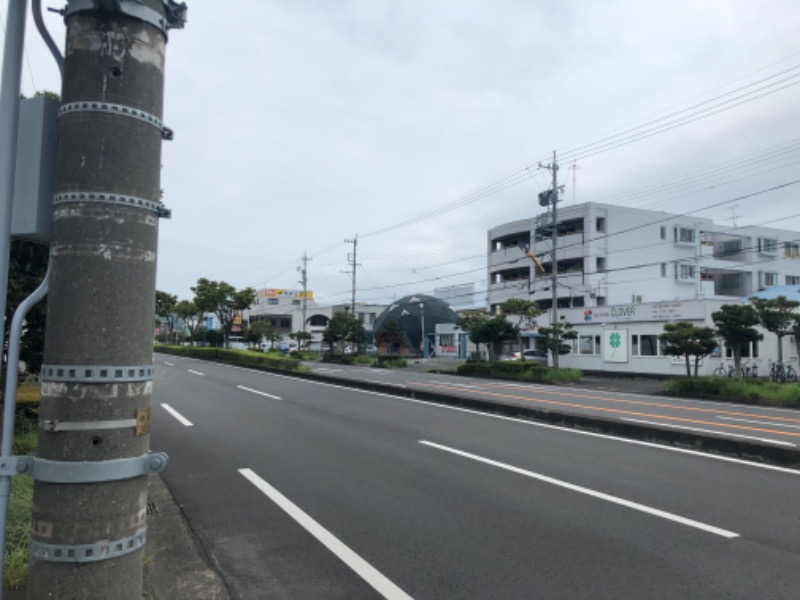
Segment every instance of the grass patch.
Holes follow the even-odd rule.
[[[28,572],[28,545],[31,517],[31,508],[33,496],[33,479],[25,476],[11,477],[11,494],[9,503],[8,526],[6,537],[6,543],[3,585],[4,589],[18,589],[26,584]]]
[[[800,383],[784,384],[754,379],[739,380],[725,377],[693,377],[671,379],[665,382],[664,393],[668,395],[681,396],[689,396],[718,399],[751,404],[758,404],[789,408],[800,408]]]
[[[11,477],[11,490],[9,502],[8,525],[6,539],[3,589],[18,589],[26,584],[28,572],[28,545],[34,484],[32,478],[25,476]],[[20,386],[18,390],[13,451],[15,455],[30,453],[35,450],[37,438],[38,412],[40,393],[39,385],[27,384]]]

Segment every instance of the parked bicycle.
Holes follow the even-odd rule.
[[[797,381],[797,374],[794,368],[790,365],[778,361],[774,362],[770,361],[770,380],[774,382],[784,383],[789,382],[793,383]]]
[[[725,361],[721,361],[717,367],[713,372],[712,375],[721,377],[728,376],[732,376],[733,370],[733,366],[726,366]]]

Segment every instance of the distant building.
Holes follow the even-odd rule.
[[[796,231],[754,226],[733,227],[715,224],[710,219],[596,203],[559,208],[557,235],[558,317],[572,324],[580,337],[572,344],[572,353],[560,357],[560,365],[589,370],[682,375],[685,371],[684,361],[666,355],[658,338],[665,323],[686,320],[701,326],[714,327],[711,314],[725,304],[742,302],[744,298],[777,286],[800,286],[800,234]],[[499,225],[488,232],[488,286],[489,308],[492,313],[509,297],[533,299],[543,308],[552,310],[552,223],[547,212],[534,218]],[[761,374],[768,373],[768,361],[777,359],[777,338],[765,331],[765,339],[746,348],[743,357],[758,367]],[[699,373],[710,374],[719,363],[731,357],[730,349],[722,347],[711,357],[704,359]],[[786,340],[788,360],[798,361],[796,345]],[[551,320],[552,312],[538,320],[544,324]],[[539,262],[539,266],[526,254],[527,247]],[[529,338],[529,348],[535,344],[535,338]]]
[[[316,302],[313,296],[313,291],[308,290],[305,293],[301,290],[267,288],[261,288],[256,291],[254,302],[246,314],[249,323],[267,319],[287,341],[290,333],[303,330],[303,301],[305,297],[306,313],[306,331],[312,334],[311,349],[321,349],[322,335],[333,315],[350,309],[350,303],[322,306]],[[355,308],[356,317],[361,321],[367,332],[367,341],[371,341],[371,334],[376,317],[386,306],[356,303]]]
[[[732,300],[775,285],[800,285],[800,234],[796,231],[754,226],[734,227],[714,224],[711,219],[597,203],[561,207],[558,213],[557,240],[558,308],[575,308],[672,300],[711,299]],[[553,227],[547,212],[535,218],[511,222],[492,228],[488,233],[488,303],[492,313],[506,298],[519,297],[536,300],[543,309],[552,307],[551,273],[552,269],[551,245]],[[541,264],[541,269],[525,255],[524,247],[529,247]]]

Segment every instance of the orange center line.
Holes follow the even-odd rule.
[[[666,420],[687,423],[708,425],[723,428],[758,432],[795,437],[800,437],[800,433],[781,431],[748,426],[704,421],[700,420],[626,410],[604,407],[589,406],[582,404],[512,395],[494,392],[469,390],[476,394],[509,399],[520,400],[545,404],[578,408],[618,414],[640,416],[651,418],[658,418]],[[427,387],[457,391],[464,391],[463,387],[452,386],[419,382],[413,383],[422,387]],[[671,408],[675,408],[668,405],[661,405]]]
[[[682,406],[638,400],[631,400],[586,394],[573,393],[547,390],[547,394],[577,398],[598,400],[608,402],[676,409],[694,412],[712,413],[719,414],[770,420],[786,423],[796,423],[800,424],[800,418],[784,417],[757,414],[719,409]],[[511,386],[500,384],[485,384],[494,387],[518,389],[516,386]],[[422,385],[426,385],[421,382],[413,382]]]

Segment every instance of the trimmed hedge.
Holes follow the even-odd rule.
[[[302,363],[297,359],[251,351],[201,347],[179,346],[166,346],[160,345],[155,347],[156,352],[220,362],[244,366],[258,367],[288,371],[296,371],[300,369]]]
[[[469,362],[458,366],[456,373],[460,375],[514,380],[519,381],[529,381],[543,383],[561,383],[579,381],[582,373],[576,369],[553,369],[533,362],[515,361],[502,361],[500,362]]]
[[[350,354],[328,353],[324,353],[322,356],[322,363],[329,363],[349,365],[353,365],[355,362],[355,355]]]
[[[375,357],[375,361],[372,366],[379,368],[402,368],[407,366],[407,362],[405,358],[400,355],[379,355]]]
[[[782,384],[756,379],[744,379],[740,380],[724,377],[684,377],[669,380],[665,382],[665,394],[677,396],[709,398],[748,404],[754,404],[793,408],[800,408],[800,384]]]

